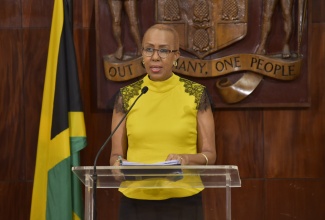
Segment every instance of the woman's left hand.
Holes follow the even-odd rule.
[[[182,164],[180,165],[185,165],[189,163],[187,163],[187,159],[186,155],[178,154],[169,154],[166,160],[166,161],[171,160],[177,160]]]

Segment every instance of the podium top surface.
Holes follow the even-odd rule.
[[[99,188],[179,188],[214,188],[237,187],[241,187],[241,181],[239,176],[238,167],[233,165],[224,165],[192,166],[170,165],[166,166],[148,165],[143,165],[139,166],[96,166],[97,186]],[[86,187],[92,187],[94,176],[94,166],[78,166],[71,169],[78,177]]]

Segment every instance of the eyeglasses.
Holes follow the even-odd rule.
[[[143,54],[148,57],[151,57],[154,53],[156,50],[160,58],[165,58],[172,52],[176,52],[179,50],[171,50],[163,48],[159,49],[156,49],[148,47],[149,48],[143,48]]]

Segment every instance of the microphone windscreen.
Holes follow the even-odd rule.
[[[144,94],[148,91],[148,87],[146,86],[144,87],[143,87],[141,91],[142,93],[143,94]]]

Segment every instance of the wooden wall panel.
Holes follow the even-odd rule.
[[[325,140],[325,119],[324,115],[325,105],[325,89],[324,85],[325,81],[324,73],[325,65],[324,61],[325,59],[325,25],[321,24],[312,24],[312,36],[309,47],[310,53],[309,61],[310,61],[309,69],[311,81],[310,89],[311,97],[311,107],[306,109],[294,110],[266,110],[264,115],[265,161],[266,176],[269,178],[278,178],[282,177],[291,178],[325,177],[325,150],[324,146]]]
[[[0,10],[0,27],[21,27],[21,0],[1,0],[0,5],[1,5]]]
[[[26,178],[29,180],[33,180],[34,176],[34,171],[36,159],[36,155],[38,136],[40,117],[43,94],[48,48],[50,31],[47,27],[46,29],[25,29],[23,32],[23,38],[24,44],[22,52],[24,59],[23,63],[24,73],[24,101],[25,107],[24,111],[25,129],[25,142],[26,168]]]
[[[24,126],[23,110],[24,106],[22,93],[23,83],[23,77],[22,56],[21,52],[22,46],[21,30],[15,30],[5,29],[0,31],[0,40],[1,44],[0,57],[0,74],[1,78],[0,83],[0,113],[1,117],[0,130],[0,138],[1,142],[0,151],[0,180],[17,180],[24,177],[24,132],[23,134]]]
[[[98,204],[97,208],[98,212],[98,220],[104,219],[108,219],[117,220],[118,218],[119,209],[120,193],[116,190],[118,189],[99,189],[98,192]]]
[[[263,128],[263,124],[262,111],[256,110],[253,111],[249,110],[217,111],[214,114],[215,124],[216,130],[217,165],[225,164],[236,165],[239,167],[241,178],[259,178],[263,177]]]
[[[26,184],[25,182],[26,186],[26,197],[24,205],[24,210],[23,208],[24,212],[23,210],[24,219],[29,219],[31,206],[32,197],[33,185],[33,181],[28,181]]]
[[[316,178],[325,176],[324,169],[324,155],[325,151],[324,146],[324,119],[320,118],[317,120],[317,115],[310,115],[310,112],[304,111],[283,111],[271,112],[269,111],[265,113],[265,162],[266,176],[269,178],[306,178],[311,177]],[[277,120],[273,120],[276,116]]]
[[[263,202],[264,198],[264,180],[250,179],[248,180],[242,180],[242,187],[238,188],[233,188],[231,193],[232,195],[231,201],[232,199],[232,219],[235,220],[249,219],[250,220],[262,220],[264,213],[264,206]],[[224,202],[226,198],[225,189],[205,189],[203,192],[203,203],[205,216],[205,220],[225,220],[225,202]]]
[[[249,220],[263,220],[265,216],[265,189],[264,184],[265,186],[265,180],[256,178],[251,179],[247,179],[243,178],[242,181],[242,187],[238,188],[232,188],[232,220],[240,220],[244,219]]]
[[[316,23],[324,23],[325,21],[325,1],[319,0],[312,0],[312,11],[316,13],[313,13],[313,22]]]
[[[265,216],[265,220],[285,220],[289,219],[302,220],[321,220],[325,219],[325,190],[324,192],[325,184],[325,180],[292,179],[282,180],[276,179],[274,180],[270,180],[266,182],[265,204],[266,204]]]
[[[74,1],[73,15],[73,19],[74,25],[73,23],[74,28],[94,28],[95,24],[95,14],[93,13],[94,9],[94,4],[95,4],[94,0],[88,0],[86,1]]]
[[[52,14],[54,2],[53,0],[22,0],[22,26],[25,27],[49,27],[51,26]]]
[[[30,202],[28,197],[27,199],[26,189],[27,183],[22,181],[18,182],[19,181],[10,181],[2,182],[1,180],[0,185],[0,213],[1,219],[14,220],[24,220],[29,219],[28,215],[30,207]]]
[[[81,153],[81,164],[86,165],[92,166],[97,153],[102,145],[103,145],[106,139],[110,135],[111,127],[111,113],[93,113],[86,118],[86,123],[87,129],[86,127],[88,145]],[[110,151],[110,141],[102,152],[99,158],[98,157],[97,165],[109,165]]]

